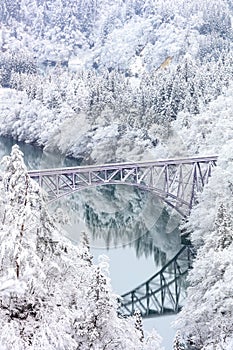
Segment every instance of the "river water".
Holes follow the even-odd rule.
[[[74,244],[78,243],[82,231],[88,232],[90,238],[92,254],[96,263],[100,254],[108,255],[110,261],[110,275],[114,292],[120,294],[132,289],[146,280],[161,268],[164,263],[172,258],[180,248],[179,226],[180,218],[175,212],[169,213],[163,203],[150,193],[141,191],[131,186],[117,185],[119,186],[103,186],[98,188],[87,190],[68,196],[57,202],[49,209],[53,211],[61,208],[64,216],[69,222],[63,226],[67,232],[67,236]],[[69,159],[57,154],[44,152],[38,147],[18,142],[20,147],[24,154],[25,163],[29,169],[36,169],[71,166],[79,165],[76,159]],[[164,342],[166,350],[172,349],[171,340],[174,334],[169,325],[170,317],[149,320],[145,322],[145,328],[149,329],[155,327],[166,338]],[[17,141],[4,137],[0,137],[0,157],[10,153],[12,145]]]

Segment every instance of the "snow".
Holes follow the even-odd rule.
[[[221,149],[228,141],[233,139],[233,86],[232,82],[227,90],[214,101],[210,103],[208,107],[202,113],[197,115],[194,117],[186,113],[182,112],[179,114],[177,119],[173,124],[174,130],[179,130],[179,134],[188,150],[192,154],[211,155],[218,154]]]
[[[32,0],[19,2],[12,7],[9,1],[1,0],[0,59],[0,133],[28,143],[34,143],[50,151],[76,157],[87,164],[200,155],[219,155],[217,167],[199,199],[199,204],[193,209],[185,227],[192,232],[192,243],[200,249],[190,277],[191,286],[189,290],[187,307],[181,315],[180,325],[186,344],[190,343],[189,333],[200,349],[232,349],[231,319],[232,315],[231,289],[232,263],[232,245],[221,247],[225,240],[221,235],[228,232],[227,223],[215,224],[223,202],[228,215],[232,216],[233,126],[232,43],[232,4],[227,0],[172,1],[168,0],[148,1],[65,1],[55,0],[45,5]],[[7,170],[1,183],[1,206],[7,214],[6,219],[2,213],[1,256],[5,271],[1,275],[0,296],[11,314],[25,317],[24,293],[37,303],[45,306],[46,317],[41,319],[41,328],[36,330],[32,315],[26,315],[32,320],[24,334],[28,340],[36,332],[32,344],[35,349],[68,349],[77,348],[77,343],[83,339],[87,349],[97,337],[96,348],[103,349],[103,338],[98,338],[95,315],[101,313],[100,329],[106,329],[111,343],[113,319],[116,333],[122,340],[121,349],[133,347],[131,337],[140,338],[140,330],[128,322],[120,321],[108,303],[110,299],[114,302],[108,278],[101,270],[102,265],[92,266],[89,251],[83,245],[82,257],[76,262],[64,255],[64,247],[60,245],[56,252],[63,257],[62,266],[58,265],[57,258],[48,259],[46,246],[40,252],[46,260],[46,267],[38,256],[36,227],[42,228],[40,238],[54,233],[52,223],[44,210],[44,218],[33,215],[38,199],[34,186],[28,185],[26,171],[19,150],[13,149],[12,158],[5,158]],[[8,316],[2,310],[1,347],[10,350],[17,344],[18,349],[26,349],[24,340],[20,338],[21,324],[14,315],[10,322],[5,322]],[[83,265],[90,273],[89,277],[83,272],[85,283],[89,284],[88,288],[80,290],[80,300],[85,295],[92,302],[82,304],[76,315],[80,322],[77,326],[78,338],[70,337],[71,324],[74,320],[68,301],[72,304],[75,298],[71,294],[81,283],[80,277],[74,273],[74,266],[82,271]],[[128,199],[124,190],[117,190],[115,204],[110,208],[107,201],[101,199],[100,206],[98,192],[87,195],[93,209],[101,216],[102,209],[113,214],[119,211],[119,201],[125,196],[125,206],[130,198],[132,204],[136,199],[134,191]],[[151,219],[152,205],[146,200],[141,212],[143,226],[150,227],[155,222]],[[65,289],[64,295],[54,287],[60,284],[62,272],[70,285],[72,290]],[[156,335],[146,348],[160,348]],[[159,246],[165,250],[173,241],[166,242],[159,236]],[[46,297],[46,291],[54,295],[47,305],[43,304],[42,296]],[[178,224],[170,219],[165,229],[170,232]],[[15,292],[18,296],[22,309],[15,300],[12,306],[9,301]],[[38,288],[37,297],[29,291],[30,283]],[[74,248],[61,239],[74,254],[78,254]],[[72,270],[71,275],[65,273],[67,265]],[[24,239],[24,230],[33,234]],[[25,194],[25,188],[30,188],[30,197]],[[108,306],[109,315],[103,307],[104,301]],[[162,64],[171,57],[169,65]],[[204,325],[201,332],[197,323]],[[99,292],[104,299],[98,300]],[[21,201],[26,196],[26,205]],[[104,281],[101,289],[99,283]]]

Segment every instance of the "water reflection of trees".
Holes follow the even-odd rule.
[[[65,199],[66,203],[62,202],[64,207],[68,207],[72,217],[71,221],[75,221],[77,216],[83,220],[88,230],[91,234],[94,245],[103,245],[108,249],[116,247],[124,247],[129,246],[134,248],[138,257],[143,256],[153,256],[154,260],[156,264],[163,263],[168,259],[175,255],[180,246],[180,242],[178,224],[174,226],[171,232],[167,233],[167,227],[170,217],[166,209],[163,205],[153,194],[128,186],[107,186],[81,191]]]

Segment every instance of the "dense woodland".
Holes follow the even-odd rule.
[[[219,154],[218,165],[183,229],[190,232],[192,243],[197,248],[197,257],[188,279],[189,283],[187,302],[175,323],[178,330],[173,350],[233,350],[232,259],[232,214],[232,197],[233,175],[232,158],[233,120],[233,5],[231,0],[159,0],[155,1],[105,0],[2,0],[0,4],[0,134],[38,145],[42,148],[78,158],[80,162],[88,164],[104,162],[162,158],[177,156]],[[78,249],[62,237],[58,224],[49,216],[37,187],[29,178],[19,149],[14,147],[11,156],[3,160],[5,169],[0,184],[1,197],[0,304],[1,321],[0,348],[4,350],[21,349],[102,349],[160,349],[160,340],[156,333],[147,337],[142,333],[140,315],[125,320],[118,317],[116,297],[112,293],[104,261],[97,266],[93,265],[86,236]],[[91,207],[88,212],[90,225],[99,208]]]
[[[15,100],[14,106],[2,105],[0,133],[5,135],[10,134],[23,141],[34,142],[47,148],[80,158],[87,163],[145,158],[146,153],[157,155],[156,146],[163,144],[172,133],[171,125],[181,111],[195,116],[204,111],[210,102],[214,100],[226,90],[232,77],[232,30],[231,23],[232,9],[230,1],[206,1],[177,1],[171,5],[169,1],[154,2],[130,1],[77,1],[70,3],[66,1],[18,1],[14,6],[8,1],[2,1],[2,19],[0,65],[0,78],[2,87],[10,89],[4,99]],[[163,150],[164,156],[172,150]],[[75,127],[70,130],[71,123]]]

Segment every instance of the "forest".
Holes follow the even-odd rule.
[[[187,302],[176,321],[177,335],[174,341],[174,350],[233,350],[232,259],[233,240],[232,235],[233,215],[232,202],[233,170],[232,166],[233,112],[233,5],[231,0],[144,0],[16,0],[2,0],[0,4],[0,135],[35,145],[47,151],[78,159],[81,165],[203,155],[218,155],[217,166],[182,229],[189,232],[192,243],[197,250],[197,256],[188,278]],[[112,293],[104,261],[97,266],[92,263],[86,235],[77,249],[62,237],[59,226],[46,210],[39,189],[29,179],[20,150],[16,146],[3,162],[2,178],[0,182],[1,198],[0,303],[1,321],[0,350],[21,349],[160,349],[160,338],[156,332],[148,337],[142,332],[140,315],[136,314],[129,320],[119,318],[117,312],[117,299]],[[63,290],[56,287],[63,284],[63,277],[70,288]],[[81,272],[75,275],[75,269]],[[80,290],[76,296],[74,290]]]

